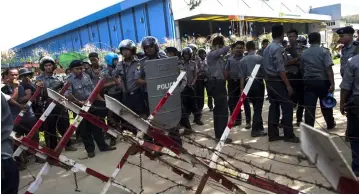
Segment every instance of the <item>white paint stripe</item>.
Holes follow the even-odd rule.
[[[127,191],[125,192],[133,193],[131,191],[117,184],[112,182],[112,186],[114,186],[121,189]]]
[[[34,193],[38,188],[40,184],[41,184],[43,180],[42,176],[45,176],[48,172],[51,166],[46,162],[45,164],[40,171],[37,176],[35,181],[31,183],[31,184],[27,191],[31,192],[29,193]]]
[[[51,114],[52,110],[55,108],[56,104],[53,102],[50,103],[50,104],[41,116],[39,120],[44,121],[45,121],[47,117]]]
[[[187,74],[186,73],[185,71],[181,71],[180,75],[178,76],[176,82],[172,84],[172,85],[168,91],[168,93],[172,95],[172,94],[176,88],[178,84],[182,81],[183,77]]]

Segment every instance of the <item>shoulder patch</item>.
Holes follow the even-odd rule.
[[[355,41],[354,40],[353,45],[358,46],[359,46],[359,41]]]

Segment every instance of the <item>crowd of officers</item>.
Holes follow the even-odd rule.
[[[32,82],[33,73],[26,69],[11,68],[2,73],[3,86],[1,90],[9,105],[13,120],[23,108],[27,110],[19,125],[14,126],[17,136],[26,135],[52,100],[47,96],[47,87],[59,92],[67,79],[71,85],[64,95],[71,101],[82,107],[101,78],[105,80],[103,88],[89,112],[107,121],[110,126],[116,127],[120,124],[121,129],[126,129],[137,135],[137,129],[105,108],[104,94],[106,94],[118,100],[145,119],[150,114],[146,86],[145,61],[177,56],[179,70],[186,71],[186,77],[182,82],[181,96],[182,102],[182,116],[179,126],[186,128],[185,133],[189,135],[192,131],[189,115],[194,114],[193,124],[203,125],[202,116],[206,90],[208,98],[207,104],[213,115],[215,136],[219,141],[227,124],[229,114],[232,114],[242,92],[256,64],[261,64],[260,68],[244,102],[245,119],[239,113],[234,126],[239,126],[245,121],[245,129],[251,129],[251,137],[268,136],[270,142],[281,140],[296,143],[300,142],[293,132],[293,109],[297,108],[296,117],[298,127],[302,120],[304,111],[304,122],[314,127],[317,99],[321,100],[335,90],[332,58],[329,49],[320,46],[321,36],[317,31],[308,35],[310,47],[306,47],[308,39],[298,36],[297,30],[290,30],[287,34],[289,44],[284,41],[284,29],[282,25],[273,25],[272,30],[273,42],[262,40],[262,48],[256,51],[255,41],[238,41],[229,46],[225,46],[224,38],[220,35],[213,38],[210,52],[191,44],[179,51],[174,47],[168,47],[162,52],[156,38],[150,36],[143,38],[141,45],[144,52],[137,52],[135,43],[130,40],[123,40],[118,47],[121,57],[115,53],[108,53],[105,57],[106,66],[100,66],[98,53],[89,53],[89,63],[78,60],[72,61],[65,73],[69,75],[65,78],[55,76],[56,62],[50,57],[44,56],[39,63],[42,74]],[[348,116],[347,134],[353,149],[359,153],[359,134],[354,127],[358,125],[359,85],[359,43],[353,40],[354,31],[350,26],[337,30],[343,45],[341,63],[341,73],[342,77],[340,107],[342,113]],[[95,141],[101,152],[115,150],[116,138],[111,138],[110,144],[106,144],[103,130],[83,119],[76,132],[77,138],[83,141],[87,154],[80,159],[95,157]],[[41,128],[45,133],[46,146],[54,150],[58,142],[58,134],[63,135],[69,126],[69,118],[67,110],[58,103]],[[321,102],[320,107],[329,130],[335,128],[336,124],[333,115],[333,109],[325,107]],[[262,110],[265,99],[265,89],[267,89],[269,103],[268,132],[264,132]],[[31,108],[23,106],[35,91],[36,87],[41,87],[41,93]],[[359,174],[359,157],[353,151],[353,170]],[[64,150],[76,151],[70,140]],[[280,136],[279,128],[283,128],[284,136]],[[251,103],[253,107],[253,116],[251,116]],[[232,139],[227,139],[225,143],[230,143]],[[34,137],[38,142],[39,136]],[[36,162],[43,162],[37,158]]]

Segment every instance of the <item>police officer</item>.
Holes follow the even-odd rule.
[[[262,45],[261,50],[260,48],[257,52],[257,55],[263,56],[263,53],[265,49],[268,45],[269,44],[269,40],[267,39],[263,39],[261,43],[261,47]]]
[[[266,76],[266,80],[268,95],[270,102],[269,112],[268,117],[268,131],[269,141],[275,141],[283,139],[279,134],[278,123],[279,125],[280,111],[280,105],[283,113],[284,135],[284,141],[298,143],[300,139],[296,137],[293,131],[293,104],[289,101],[290,97],[293,93],[293,89],[286,75],[285,68],[286,61],[285,48],[281,45],[284,38],[284,29],[282,25],[272,25],[272,32],[273,42],[264,50],[263,55],[263,65],[265,72]]]
[[[355,32],[353,28],[349,26],[338,29],[336,32],[339,36],[339,42],[342,44],[344,44],[344,46],[341,51],[341,56],[340,61],[341,65],[341,69],[340,71],[342,76],[343,76],[345,67],[348,62],[348,59],[358,54],[359,54],[359,42],[353,40],[353,36],[354,32]]]
[[[44,56],[40,61],[40,69],[43,73],[36,78],[36,86],[42,87],[41,96],[40,98],[43,104],[41,114],[52,101],[47,95],[47,88],[58,91],[63,87],[64,83],[61,79],[54,74],[56,67],[55,61],[49,56]],[[45,121],[42,126],[45,132],[45,139],[47,146],[52,149],[56,148],[58,141],[57,134],[57,130],[63,136],[68,128],[69,126],[69,118],[68,113],[66,108],[61,105],[57,104],[51,113]],[[77,149],[72,146],[70,139],[65,148],[66,151],[76,151]]]
[[[208,72],[208,81],[213,95],[214,101],[214,106],[213,115],[215,136],[219,141],[226,127],[228,120],[228,106],[227,97],[226,82],[224,74],[224,70],[225,62],[223,58],[227,54],[231,47],[224,46],[224,40],[223,36],[219,35],[213,39],[212,44],[212,50],[207,54]],[[227,143],[232,142],[231,138],[227,138]]]
[[[106,94],[114,98],[119,101],[123,100],[122,99],[122,90],[120,86],[120,80],[117,75],[113,74],[117,64],[119,60],[119,56],[115,53],[110,52],[112,53],[108,53],[105,57],[105,61],[107,66],[104,70],[103,68],[102,72],[103,78],[107,81],[104,85],[105,94]],[[108,124],[113,127],[118,127],[120,123],[121,119],[119,116],[108,110],[107,114]],[[116,138],[110,135],[109,135],[111,140],[110,141],[110,146],[112,146],[116,145]]]
[[[238,41],[232,45],[232,55],[228,57],[228,59],[225,67],[226,73],[228,77],[228,96],[229,94],[228,103],[229,109],[231,114],[233,113],[234,109],[236,106],[241,92],[240,89],[240,84],[239,63],[243,56],[245,44],[243,41]],[[248,100],[245,100],[244,105],[245,109],[246,121],[246,129],[250,129],[251,117],[251,112]],[[237,126],[242,124],[241,122],[242,118],[241,113],[239,113],[236,121],[233,126]]]
[[[89,75],[83,71],[83,62],[79,60],[75,60],[71,62],[69,68],[73,71],[68,78],[71,84],[65,95],[69,100],[81,106],[83,106],[85,102],[89,97],[91,93],[95,87]],[[108,151],[115,150],[117,147],[112,147],[108,145],[105,141],[103,130],[98,127],[92,124],[86,120],[82,120],[78,128],[88,156],[82,157],[79,159],[85,159],[88,157],[93,158],[95,155],[95,146],[93,140],[95,140],[99,149],[102,151]],[[104,102],[103,98],[99,94],[97,98],[93,104],[94,106],[90,108],[89,113],[93,114],[100,117],[100,118],[104,118],[102,111],[103,108],[97,108],[103,103],[95,103],[99,101]]]
[[[201,113],[197,106],[196,101],[195,85],[197,78],[197,65],[195,61],[193,61],[193,54],[194,56],[192,49],[189,47],[185,47],[182,51],[182,56],[183,60],[180,66],[180,69],[182,69],[186,71],[187,83],[186,87],[184,89],[181,94],[184,108],[184,114],[186,118],[191,112],[194,116],[194,120],[193,122],[198,125],[203,125],[203,123],[201,120]]]
[[[168,57],[160,53],[158,40],[154,37],[150,36],[147,36],[142,39],[141,44],[143,50],[145,54],[144,58],[140,60],[140,69],[136,74],[137,81],[135,82],[139,85],[143,86],[142,90],[144,91],[145,97],[144,95],[144,99],[146,102],[146,116],[150,115],[149,114],[148,99],[147,91],[144,87],[146,83],[145,66],[145,62],[148,60],[161,59],[166,58]],[[179,132],[178,129],[174,128],[175,129],[169,129],[169,136],[178,143],[182,145],[182,142],[179,136]],[[184,125],[189,131],[190,129],[190,125],[188,126],[189,122],[188,118],[182,117],[180,123]],[[144,139],[151,140],[153,140],[146,136],[145,135]]]
[[[119,62],[116,67],[116,71],[115,75],[119,75],[121,79],[121,83],[120,84],[122,88],[123,92],[122,101],[127,107],[139,115],[144,117],[148,114],[147,108],[145,103],[145,99],[142,86],[137,81],[137,74],[140,65],[140,61],[136,57],[136,44],[131,40],[127,39],[120,42],[119,46],[120,54],[123,56],[122,61]],[[130,131],[136,135],[137,131],[133,126],[124,121],[123,122],[124,128]]]
[[[205,49],[201,48],[198,51],[198,55],[197,62],[196,60],[198,70],[197,77],[196,86],[197,106],[200,111],[202,111],[204,106],[204,90],[206,87],[207,95],[207,104],[211,112],[212,110],[213,112],[212,94],[208,87],[208,79],[207,75],[208,69],[208,65],[206,59],[206,53]]]
[[[192,43],[187,46],[192,49],[192,54],[193,52],[192,59],[192,60],[196,61],[196,63],[199,57],[198,56],[198,52],[197,54],[198,50],[198,46],[195,44]]]
[[[178,52],[177,48],[173,47],[166,47],[165,52],[168,57],[173,57],[178,56]]]
[[[300,70],[300,57],[302,53],[306,48],[303,44],[306,43],[306,39],[302,35],[299,39],[297,30],[293,29],[287,32],[289,41],[289,45],[286,49],[286,52],[288,60],[285,67],[287,76],[292,87],[293,87],[294,93],[291,97],[295,108],[298,104],[296,115],[297,121],[296,125],[299,126],[300,122],[302,121],[304,108],[303,109],[304,99],[304,88],[303,77]]]
[[[140,69],[136,74],[136,79],[137,79],[136,83],[141,86],[142,86],[142,91],[145,102],[146,110],[146,115],[150,115],[149,114],[148,100],[147,89],[144,87],[146,83],[145,78],[145,70],[144,72],[145,66],[145,61],[148,60],[158,59],[167,58],[167,56],[160,53],[159,45],[158,41],[155,37],[149,36],[142,38],[141,45],[143,50],[145,54],[145,57],[140,60]]]
[[[318,98],[320,99],[321,110],[323,114],[325,120],[327,124],[327,129],[333,129],[336,125],[333,115],[333,108],[326,108],[322,103],[322,99],[326,97],[328,93],[333,93],[335,87],[333,69],[332,71],[333,62],[329,50],[325,48],[320,47],[320,41],[321,35],[316,32],[309,34],[309,43],[312,45],[308,49],[304,51],[301,57],[301,68],[303,71],[304,76],[305,92],[304,98],[305,112],[305,123],[311,126],[314,126],[315,120],[315,114],[316,106]]]
[[[352,157],[352,169],[356,176],[359,177],[359,133],[358,129],[359,123],[359,55],[356,55],[348,60],[348,64],[345,66],[344,71],[342,83],[340,85],[341,90],[340,99],[340,110],[342,114],[347,116],[347,129],[349,140],[351,145]]]
[[[94,52],[93,52],[89,54],[88,57],[91,63],[90,67],[88,69],[87,65],[84,65],[85,72],[89,75],[94,85],[98,84],[97,83],[100,79],[102,75],[101,67],[99,63],[99,58],[98,53]]]
[[[264,131],[262,115],[262,111],[264,99],[264,93],[265,89],[264,82],[264,72],[262,64],[263,59],[260,55],[256,55],[255,50],[255,44],[252,40],[246,43],[246,48],[248,52],[248,55],[244,57],[240,60],[239,67],[239,77],[241,81],[240,84],[240,90],[243,91],[245,85],[247,80],[250,76],[256,64],[260,64],[261,66],[252,85],[248,94],[247,93],[247,98],[253,105],[253,119],[251,135],[253,137],[265,136],[268,135]]]

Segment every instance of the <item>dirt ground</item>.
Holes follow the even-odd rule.
[[[252,147],[262,149],[258,150],[251,149],[247,150],[243,147],[236,145],[226,145],[222,151],[233,155],[242,162],[227,158],[228,161],[244,172],[251,173],[275,180],[276,182],[287,185],[304,193],[332,193],[320,187],[305,182],[319,183],[329,187],[328,182],[324,179],[317,169],[304,160],[299,162],[297,158],[289,156],[275,154],[264,151],[270,150],[290,154],[300,154],[300,144],[294,144],[281,141],[269,143],[267,137],[251,138],[249,130],[245,130],[243,126],[233,128],[229,137],[233,139],[234,143],[241,144],[247,144]],[[165,193],[194,193],[194,191],[186,189],[180,186],[176,187],[173,182],[180,183],[196,189],[201,176],[205,173],[205,170],[197,167],[192,167],[180,161],[164,157],[180,167],[197,173],[192,181],[188,181],[177,175],[162,165],[157,161],[153,161],[142,155],[142,166],[147,169],[164,177],[173,180],[164,179],[150,173],[146,170],[142,171],[143,181],[143,193],[157,193],[171,186],[175,186]],[[57,167],[53,167],[40,186],[36,193],[53,194],[61,193],[65,194],[70,193],[100,193],[104,185],[100,180],[81,172],[76,173],[79,192],[75,192],[75,182],[73,173]],[[84,153],[84,148],[82,144],[77,144],[78,152],[63,152],[66,156],[77,161],[106,175],[110,176],[129,145],[123,142],[118,142],[117,146],[117,150],[109,152],[101,152],[97,150],[95,158],[83,160],[78,160],[78,157]],[[137,193],[141,191],[140,167],[126,163],[115,180],[131,189]],[[204,126],[193,125],[195,131],[214,136],[212,114],[206,107],[203,116]],[[35,176],[40,170],[43,165],[32,163],[27,170],[21,172],[21,176],[20,187],[24,186],[33,180],[31,174]],[[346,119],[339,113],[339,104],[334,110],[334,117],[337,123],[336,129],[331,131],[340,135],[344,135],[346,124]],[[215,181],[210,179],[202,193],[231,193]],[[333,136],[333,139],[349,163],[351,161],[351,155],[349,146],[345,143],[341,137]],[[237,180],[233,180],[239,187],[247,193],[270,193],[262,189],[246,184]],[[209,147],[216,147],[216,142],[203,136],[196,134],[190,137],[198,142]],[[193,145],[185,143],[184,148],[197,155],[201,155],[210,156],[211,153]],[[339,86],[341,79],[338,64],[334,69],[336,81],[336,88],[335,96],[339,103]],[[317,122],[316,127],[320,129],[321,127],[325,128],[326,124],[321,114],[320,109],[317,109],[316,118]],[[266,100],[263,111],[263,118],[265,122],[265,131],[267,127],[268,102]],[[281,175],[269,173],[244,163],[244,161],[250,162],[258,167],[263,167]],[[138,154],[129,158],[130,163],[140,164],[140,158]],[[115,187],[111,187],[108,193],[128,193]],[[293,181],[286,178],[285,174],[299,179],[307,182]],[[299,137],[300,131],[296,126],[295,132]],[[20,194],[26,191],[27,187],[20,190]]]

